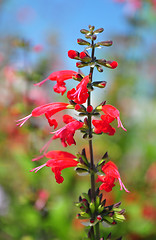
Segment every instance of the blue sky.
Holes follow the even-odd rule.
[[[111,35],[118,32],[126,32],[126,23],[123,8],[124,4],[115,3],[114,0],[98,0],[94,1],[72,0],[22,0],[6,0],[1,12],[0,21],[1,23],[0,30],[3,35],[9,35],[9,34],[23,38],[30,41],[32,45],[39,44],[43,45],[44,49],[46,49],[47,43],[47,39],[52,33],[58,35],[60,49],[58,50],[61,55],[63,59],[66,58],[66,62],[67,68],[71,68],[74,62],[67,58],[67,54],[68,50],[73,49],[80,51],[84,49],[76,44],[76,39],[84,36],[80,33],[80,29],[87,28],[89,24],[93,25],[97,28],[102,27],[106,30],[101,35],[101,40],[107,40],[111,39]],[[25,18],[21,20],[21,15],[25,15]]]
[[[113,2],[113,0],[107,0],[85,1],[79,0],[75,1],[59,0],[16,0],[9,0],[3,7],[1,18],[1,31],[4,30],[4,34],[7,34],[9,32],[14,33],[18,33],[22,36],[30,40],[35,43],[44,42],[46,35],[57,31],[62,39],[63,45],[64,43],[66,47],[70,46],[72,49],[73,39],[73,35],[75,38],[80,37],[79,30],[88,26],[89,24],[94,25],[98,28],[99,27],[104,27],[106,36],[109,36],[112,32],[121,31],[125,30],[125,24],[123,14],[123,8],[122,4],[118,4]],[[29,17],[26,17],[26,20],[20,22],[18,18],[20,12],[24,11],[26,8],[29,12]]]

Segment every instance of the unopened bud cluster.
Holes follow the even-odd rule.
[[[105,222],[111,225],[115,225],[117,222],[121,222],[125,220],[124,214],[125,210],[120,208],[119,207],[121,203],[121,202],[111,205],[107,206],[106,203],[106,199],[103,199],[103,197],[102,192],[100,195],[99,192],[99,188],[97,188],[96,192],[96,196],[95,201],[92,201],[91,194],[91,189],[89,189],[88,193],[83,193],[82,196],[79,197],[79,201],[76,204],[76,206],[80,208],[80,213],[76,216],[80,219],[86,219],[89,221],[85,221],[84,224],[85,225],[89,226],[93,226],[97,224],[99,222]],[[83,225],[83,220],[82,223]]]
[[[99,72],[103,72],[103,66],[106,67],[113,69],[117,67],[117,62],[113,61],[108,61],[104,59],[96,59],[96,57],[94,57],[90,56],[87,50],[91,48],[92,49],[94,49],[98,47],[105,46],[107,47],[112,45],[113,43],[113,42],[109,40],[107,41],[103,41],[95,43],[94,42],[97,38],[97,34],[100,33],[101,33],[105,30],[102,28],[100,28],[95,30],[95,27],[89,25],[89,30],[83,29],[80,30],[81,33],[84,34],[86,39],[90,39],[91,41],[91,43],[81,38],[77,39],[77,43],[80,45],[84,45],[86,46],[85,50],[79,53],[78,51],[72,50],[68,51],[68,56],[72,59],[79,60],[81,61],[76,62],[76,67],[81,68],[86,67],[84,66],[96,67]]]

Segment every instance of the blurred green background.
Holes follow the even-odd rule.
[[[53,83],[47,83],[40,88],[33,86],[33,83],[41,81],[53,71],[67,69],[76,70],[75,62],[67,58],[67,51],[71,49],[81,51],[82,47],[76,45],[76,38],[84,37],[78,32],[82,28],[86,28],[90,24],[95,25],[96,28],[103,27],[106,31],[98,37],[102,40],[113,39],[114,45],[110,48],[105,48],[97,51],[97,56],[109,60],[116,60],[119,64],[118,68],[114,70],[104,69],[104,73],[95,73],[95,80],[102,80],[107,81],[107,88],[95,93],[93,105],[105,100],[120,110],[123,125],[127,128],[127,133],[118,128],[116,135],[112,137],[105,135],[96,136],[93,141],[95,158],[97,162],[107,150],[111,160],[115,162],[119,168],[122,180],[131,193],[120,192],[118,183],[111,193],[105,193],[108,205],[122,200],[122,208],[126,208],[126,221],[113,227],[100,229],[106,237],[110,231],[113,239],[123,235],[123,240],[156,240],[156,234],[155,224],[156,220],[156,116],[156,32],[155,28],[156,18],[155,1],[140,1],[141,5],[133,5],[132,1],[115,1],[99,0],[95,3],[90,1],[66,1],[62,0],[54,1],[36,1],[0,0],[0,110],[1,114],[0,135],[0,240],[54,240],[85,239],[86,235],[83,227],[76,218],[78,210],[74,205],[81,193],[87,191],[89,187],[89,177],[80,177],[71,169],[63,170],[64,182],[59,185],[55,182],[53,173],[47,168],[43,169],[37,173],[32,173],[28,171],[40,164],[30,160],[39,154],[39,150],[49,138],[50,129],[42,117],[28,121],[22,128],[16,127],[16,120],[27,115],[37,106],[54,101],[67,101],[66,96],[62,97],[52,91]],[[73,153],[81,151],[83,147],[87,147],[87,141],[81,139],[81,135],[77,133],[76,138],[77,145],[63,149],[59,141],[53,141],[48,150],[66,150]],[[71,88],[76,84],[67,82],[67,86]],[[84,73],[88,74],[88,69],[84,69]]]

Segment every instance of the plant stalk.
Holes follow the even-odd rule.
[[[94,167],[95,169],[94,162],[93,150],[92,135],[92,115],[90,114],[88,114],[88,118],[89,132],[89,143],[90,161],[91,179],[91,198],[94,203],[96,199],[95,184],[95,178]],[[94,239],[98,240],[100,239],[99,224],[98,222],[95,226],[95,234],[94,231],[94,227],[91,227],[91,239],[96,240]],[[92,54],[91,52],[92,62],[94,59],[94,51],[95,51],[94,47],[94,43],[92,40]],[[94,67],[90,67],[90,80],[92,83],[93,73]],[[89,92],[89,98],[88,96],[87,106],[91,105],[91,92]]]

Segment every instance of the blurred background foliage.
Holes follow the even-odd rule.
[[[87,192],[89,185],[88,177],[78,177],[71,168],[63,171],[65,181],[60,186],[56,183],[53,175],[49,169],[44,169],[35,174],[28,171],[39,164],[30,160],[39,154],[39,150],[49,138],[50,129],[43,118],[32,119],[21,128],[16,127],[16,120],[29,114],[34,107],[53,101],[67,101],[66,97],[61,98],[52,91],[53,83],[47,83],[40,88],[34,87],[33,83],[41,81],[50,73],[57,70],[70,69],[67,56],[61,56],[61,50],[65,45],[60,46],[59,32],[52,24],[52,30],[45,39],[44,44],[36,43],[32,41],[35,30],[30,35],[30,39],[25,38],[20,30],[17,31],[18,26],[13,24],[10,29],[8,21],[4,32],[3,18],[13,1],[0,1],[1,22],[0,49],[0,110],[1,114],[0,135],[0,240],[52,240],[85,239],[84,228],[76,218],[77,210],[74,204],[82,192]],[[95,92],[95,96],[98,102],[105,100],[120,110],[122,122],[127,129],[127,134],[118,128],[116,135],[112,137],[105,135],[94,137],[94,150],[95,158],[97,162],[107,150],[111,160],[117,164],[124,183],[131,193],[120,192],[118,184],[111,193],[105,193],[108,205],[122,200],[122,207],[126,209],[126,221],[113,227],[101,229],[106,237],[110,231],[114,239],[122,235],[124,240],[156,240],[156,231],[155,227],[156,219],[156,128],[156,34],[155,26],[156,14],[154,1],[141,1],[142,5],[136,8],[128,3],[131,1],[113,1],[112,7],[118,9],[122,7],[124,23],[126,27],[123,32],[110,31],[110,36],[114,43],[114,47],[98,51],[99,57],[118,61],[119,65],[116,70],[105,70],[103,74],[95,73],[95,80],[108,80],[107,88],[99,91],[98,98]],[[29,6],[17,9],[16,16],[24,30],[24,22],[32,23],[35,9]],[[81,139],[81,135],[77,133],[76,140],[78,145],[67,148],[71,153],[75,153],[87,146],[87,142]],[[59,141],[55,140],[48,149],[55,150],[64,150]],[[86,22],[82,19],[80,28],[85,28]],[[98,17],[102,23],[99,27],[105,27],[102,17]],[[107,1],[105,0],[105,9],[107,9]],[[76,41],[73,34],[72,41]],[[87,18],[87,24],[91,24]],[[58,118],[63,117],[60,113]]]

